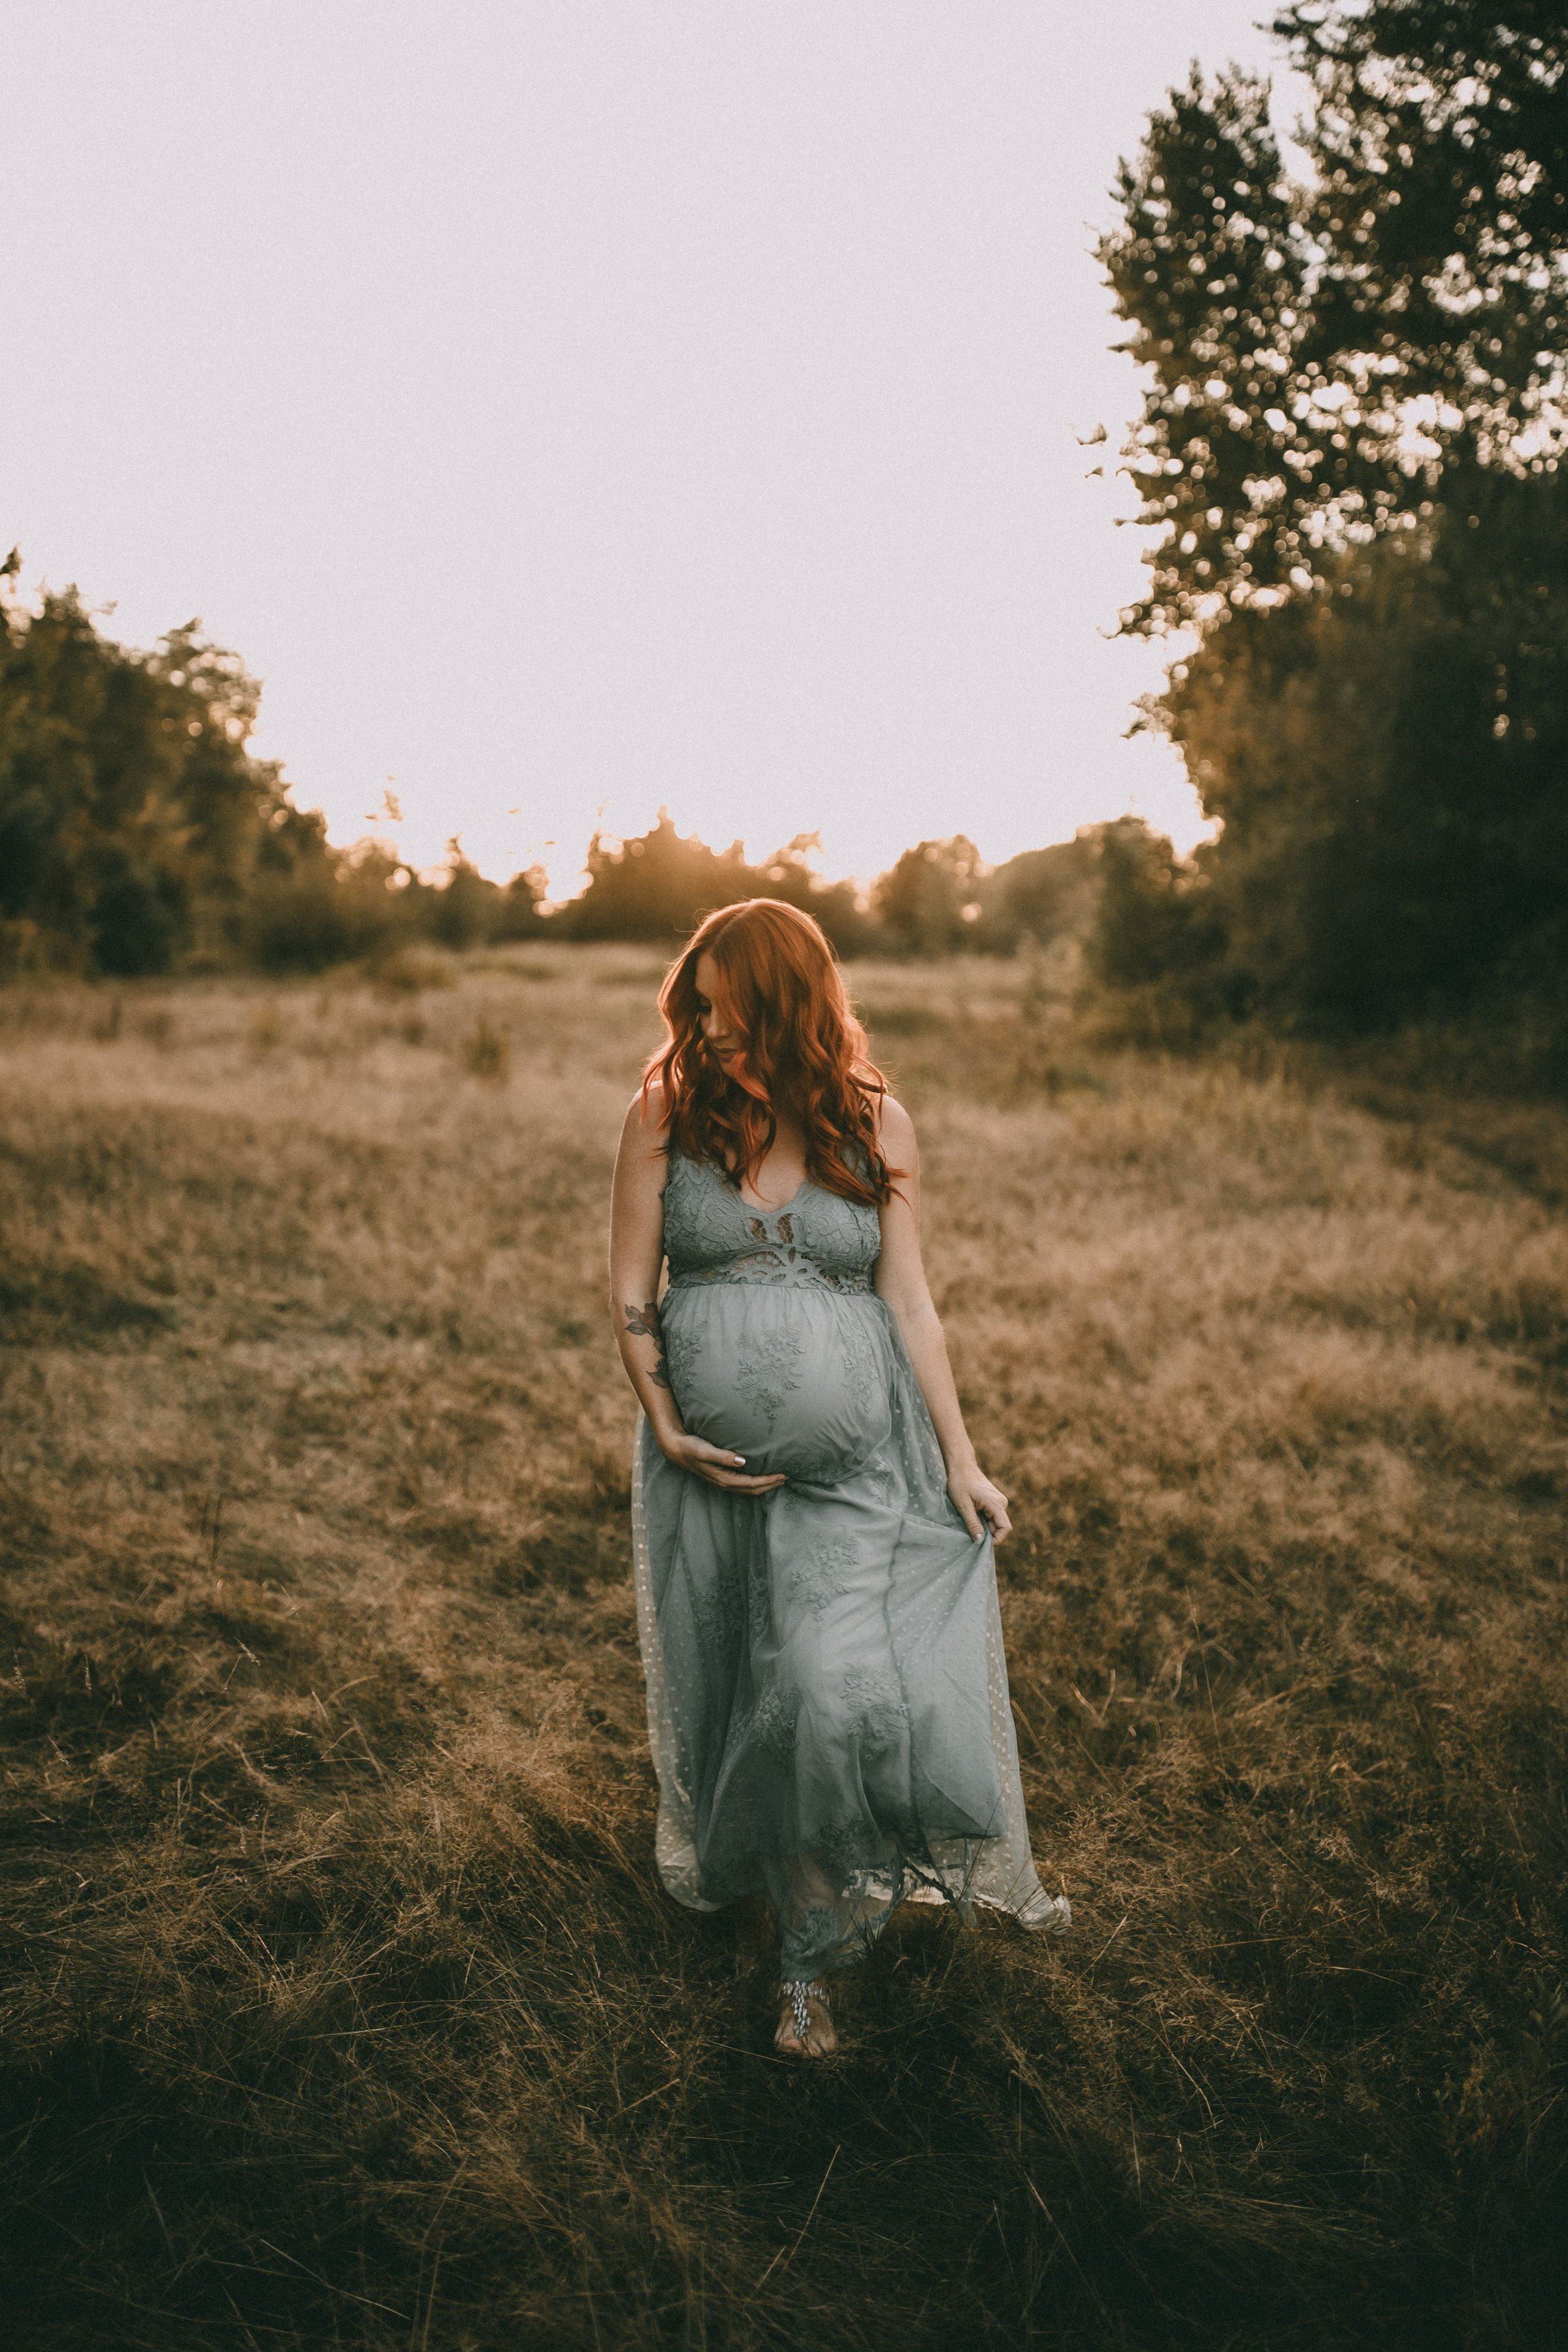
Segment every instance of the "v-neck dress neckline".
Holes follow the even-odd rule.
[[[743,1191],[738,1182],[735,1187],[737,1197],[743,1207],[756,1214],[767,1217],[776,1217],[789,1213],[814,1181],[807,1173],[793,1194],[784,1202],[775,1207],[747,1200]]]

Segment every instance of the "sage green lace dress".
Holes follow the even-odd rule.
[[[1029,1847],[1004,1660],[991,1538],[971,1539],[948,1495],[940,1447],[894,1318],[872,1287],[880,1234],[877,1213],[807,1182],[782,1212],[754,1211],[719,1168],[672,1155],[663,1206],[669,1286],[660,1312],[671,1387],[689,1430],[742,1454],[752,1473],[784,1472],[788,1483],[763,1496],[729,1495],[668,1462],[639,1419],[632,1484],[635,1556],[651,1742],[660,1791],[656,1855],[666,1889],[699,1911],[764,1893],[778,1910],[784,1976],[808,1979],[856,1958],[898,1901],[910,1896],[997,1905],[1030,1928],[1064,1929],[1069,1909],[1041,1888]]]

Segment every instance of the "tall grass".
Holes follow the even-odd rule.
[[[809,2071],[773,2055],[765,1967],[659,1893],[626,1550],[628,1402],[602,1330],[602,1230],[614,1133],[651,1030],[652,964],[637,950],[535,950],[458,969],[455,986],[186,987],[0,996],[6,2012],[0,2120],[16,2246],[6,2321],[17,2347],[492,2347],[1012,2346],[1542,2347],[1559,2339],[1565,2137],[1563,1567],[1568,1246],[1549,1206],[1568,1148],[1561,1113],[1411,1097],[1376,1116],[1326,1082],[1096,1050],[1012,967],[857,968],[856,982],[923,1135],[931,1265],[982,1455],[1015,1500],[1003,1600],[1037,1856],[1079,1922],[1065,1948],[928,1916],[897,1924],[845,2000],[846,2053]]]

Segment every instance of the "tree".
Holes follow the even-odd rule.
[[[0,970],[58,969],[129,978],[253,960],[270,969],[314,969],[372,950],[431,912],[453,919],[446,891],[426,890],[391,851],[371,841],[339,852],[328,843],[324,819],[292,806],[276,764],[256,760],[248,750],[260,693],[237,656],[205,641],[196,622],[169,634],[148,654],[106,638],[74,591],[44,595],[31,611],[4,592],[20,566],[15,557],[0,570]],[[500,896],[481,877],[463,878],[464,892]]]
[[[1356,254],[1328,247],[1318,297],[1323,319],[1339,303],[1347,348],[1394,317],[1428,391],[1442,391],[1480,414],[1490,400],[1512,404],[1513,423],[1528,420],[1528,396],[1545,383],[1561,393],[1554,355],[1541,347],[1560,331],[1563,290],[1561,264],[1568,222],[1568,26],[1558,0],[1376,0],[1356,8],[1297,3],[1274,26],[1316,88],[1316,139],[1331,236],[1342,239],[1346,220],[1366,226]]]
[[[672,940],[687,935],[704,913],[757,894],[739,841],[723,853],[715,853],[695,836],[679,838],[668,811],[662,808],[647,834],[618,842],[595,832],[587,852],[588,886],[553,919],[565,935],[579,940]]]
[[[982,913],[971,929],[974,945],[984,951],[1010,953],[1026,938],[1044,947],[1065,935],[1082,937],[1093,919],[1099,894],[1101,826],[1081,828],[1072,840],[1022,853],[999,866],[983,881],[980,892]]]
[[[783,848],[763,859],[754,872],[756,894],[774,896],[808,912],[821,926],[837,953],[843,958],[872,951],[880,942],[876,920],[861,904],[852,882],[826,883],[812,861],[820,851],[820,836],[814,832],[796,835]]]
[[[668,811],[661,809],[653,827],[642,836],[616,842],[595,834],[588,850],[588,887],[550,920],[552,930],[574,939],[643,940],[671,943],[687,937],[706,913],[758,895],[781,898],[814,915],[839,953],[858,953],[868,942],[870,929],[848,884],[824,884],[809,862],[818,837],[801,835],[754,868],[747,864],[741,841],[718,854],[694,836],[679,837]]]
[[[1205,850],[1188,861],[1178,858],[1168,837],[1155,835],[1141,818],[1126,817],[1098,830],[1099,890],[1086,941],[1086,976],[1111,993],[1120,1031],[1146,1044],[1189,1045],[1218,1020],[1247,1009],[1245,984],[1226,961],[1226,922]]]
[[[499,924],[501,911],[501,892],[463,855],[459,836],[448,841],[446,878],[436,888],[426,913],[426,929],[440,944],[459,951],[489,940]]]
[[[1548,955],[1545,938],[1568,894],[1568,476],[1525,485],[1500,477],[1480,486],[1476,509],[1347,558],[1321,593],[1278,611],[1238,614],[1174,672],[1162,712],[1222,834],[1202,862],[1220,917],[1233,991],[1284,1023],[1351,1027],[1420,1012],[1468,994],[1510,957]]]
[[[980,890],[984,869],[975,845],[961,835],[943,841],[925,841],[904,852],[889,873],[879,878],[872,894],[876,910],[894,942],[906,953],[925,956],[949,953],[965,943],[968,928],[981,914]]]
[[[501,942],[540,938],[547,935],[547,920],[539,910],[548,896],[548,876],[543,866],[536,865],[516,873],[501,889],[492,936]]]
[[[1134,631],[1194,626],[1199,644],[1148,711],[1180,744],[1219,839],[1184,870],[1109,878],[1096,935],[1101,970],[1128,963],[1136,913],[1146,924],[1145,963],[1205,979],[1279,1022],[1342,1027],[1393,1019],[1486,987],[1499,971],[1561,969],[1566,941],[1552,916],[1568,877],[1563,705],[1568,693],[1568,387],[1560,353],[1568,305],[1568,26],[1537,0],[1302,2],[1275,25],[1314,85],[1305,175],[1284,173],[1263,85],[1233,73],[1173,92],[1119,184],[1122,222],[1100,248],[1134,352],[1148,367],[1143,418],[1127,455],[1145,490],[1142,520],[1158,526],[1148,595],[1122,619]]]
[[[251,759],[245,747],[257,710],[257,689],[234,657],[205,642],[195,623],[165,637],[151,656],[133,653],[103,637],[74,591],[44,596],[35,613],[0,597],[0,961],[132,975],[163,971],[189,955],[233,952],[254,871],[268,851],[279,856],[290,816],[277,768]],[[0,579],[15,578],[15,560]]]
[[[1208,621],[1226,607],[1309,590],[1330,554],[1424,520],[1444,481],[1488,467],[1540,476],[1567,445],[1562,345],[1568,299],[1568,29],[1543,0],[1380,0],[1362,12],[1333,3],[1289,8],[1276,26],[1314,82],[1318,103],[1304,131],[1312,173],[1292,181],[1268,124],[1267,85],[1230,73],[1208,84],[1199,72],[1152,116],[1142,155],[1119,173],[1120,226],[1100,247],[1134,356],[1152,371],[1142,422],[1126,455],[1145,492],[1142,520],[1161,529],[1148,596],[1125,617],[1135,629]]]

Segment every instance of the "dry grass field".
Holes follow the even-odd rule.
[[[602,1227],[617,1119],[655,1027],[648,955],[556,948],[321,982],[0,994],[0,1499],[5,1561],[4,2155],[13,2347],[495,2352],[882,2347],[1545,2347],[1558,2339],[1568,2137],[1564,1507],[1568,1490],[1568,1118],[1434,1097],[1360,1108],[1343,1084],[1093,1051],[1023,966],[857,967],[854,986],[923,1133],[930,1261],[982,1457],[1015,1499],[1002,1590],[1037,1854],[1078,1915],[1064,1946],[925,1914],[896,1925],[846,2000],[847,2052],[814,2071],[773,2055],[766,1978],[741,1966],[728,1924],[684,1916],[658,1889],[626,1528],[631,1407],[602,1318]]]

